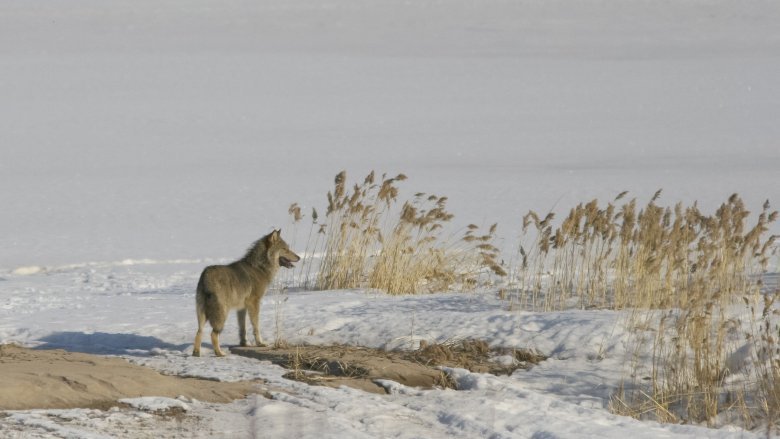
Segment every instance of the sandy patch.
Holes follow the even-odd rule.
[[[131,364],[123,359],[57,350],[31,350],[12,345],[0,345],[0,410],[13,410],[63,408],[104,408],[117,405],[117,399],[150,396],[174,397],[183,396],[206,402],[227,402],[243,398],[252,393],[262,393],[259,383],[247,382],[230,383],[162,375],[152,369]]]

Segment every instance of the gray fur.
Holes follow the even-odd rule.
[[[281,231],[276,230],[254,243],[243,258],[228,265],[217,265],[206,267],[201,274],[196,293],[196,311],[198,322],[198,330],[196,334],[193,352],[193,356],[200,356],[200,350],[203,326],[207,320],[212,326],[211,338],[216,356],[225,356],[219,345],[219,335],[222,331],[229,312],[236,308],[241,346],[246,346],[246,318],[247,312],[252,325],[255,342],[259,346],[263,345],[259,330],[259,311],[262,298],[281,265],[292,269],[292,262],[300,261],[300,257],[290,250],[287,244],[280,236]]]

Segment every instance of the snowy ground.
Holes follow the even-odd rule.
[[[116,435],[136,425],[138,435],[193,434],[202,437],[440,437],[670,437],[753,437],[749,433],[725,426],[720,431],[688,426],[661,425],[612,415],[605,408],[610,395],[624,375],[627,336],[619,313],[604,311],[581,311],[542,313],[511,311],[493,292],[396,297],[365,291],[347,291],[270,293],[266,299],[261,313],[263,335],[273,341],[279,320],[283,338],[293,343],[339,343],[388,348],[412,348],[421,339],[440,342],[462,338],[484,338],[496,346],[533,347],[552,357],[529,371],[518,370],[511,376],[498,377],[461,370],[450,370],[462,390],[417,390],[388,382],[394,393],[383,397],[348,388],[335,389],[311,386],[281,378],[285,371],[276,365],[238,356],[217,359],[208,348],[202,358],[190,357],[195,329],[193,286],[203,263],[144,263],[61,268],[31,275],[6,275],[0,283],[0,341],[124,357],[167,373],[224,380],[263,379],[274,389],[272,401],[257,396],[225,405],[173,400],[138,400],[139,411],[105,412],[86,410],[12,412],[11,416],[0,419],[0,427],[10,430],[22,426],[27,435],[48,434],[77,438],[88,434]],[[190,416],[179,422],[148,415],[142,409],[156,405],[185,407]],[[239,342],[233,317],[223,339],[228,345]]]
[[[529,0],[418,0],[182,1],[132,0],[20,1],[0,1],[0,317],[0,340],[123,356],[165,371],[227,379],[261,377],[278,386],[274,401],[256,397],[224,406],[185,402],[200,423],[158,419],[142,411],[109,413],[79,410],[0,416],[0,427],[21,426],[29,436],[123,435],[124,429],[152,437],[175,436],[181,429],[207,437],[251,435],[369,437],[603,437],[752,436],[746,432],[641,423],[607,414],[604,401],[622,374],[625,333],[618,315],[601,311],[540,314],[511,311],[489,291],[482,294],[391,298],[365,291],[306,292],[267,297],[263,310],[263,334],[273,338],[276,316],[288,340],[401,348],[421,338],[484,337],[496,345],[536,347],[553,357],[531,371],[500,378],[457,372],[466,391],[419,392],[406,388],[384,398],[347,389],[314,388],[282,379],[280,368],[243,358],[188,358],[194,332],[194,284],[203,265],[240,256],[246,246],[275,226],[286,226],[288,204],[322,207],[333,176],[344,168],[357,180],[370,170],[407,173],[406,189],[447,195],[459,225],[497,223],[504,248],[516,245],[523,212],[562,209],[597,196],[604,200],[626,189],[645,201],[660,187],[666,203],[698,201],[705,212],[738,191],[754,211],[768,198],[778,205],[780,82],[780,3],[773,0]],[[237,334],[228,327],[226,343],[237,343]]]

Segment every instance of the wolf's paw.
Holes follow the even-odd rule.
[[[193,351],[192,354],[192,356],[196,357],[200,357],[200,351]]]

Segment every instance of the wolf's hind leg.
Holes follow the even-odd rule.
[[[221,349],[219,345],[219,334],[221,333],[215,330],[212,330],[211,336],[212,344],[214,348],[215,355],[219,357],[221,357],[225,356],[225,354]]]
[[[212,328],[211,338],[214,351],[216,356],[221,357],[226,355],[221,349],[219,345],[219,336],[223,329],[224,325],[227,315],[224,311],[219,313],[214,313],[214,314],[209,321],[210,321]]]
[[[228,316],[228,309],[216,300],[215,295],[207,292],[203,308],[205,317],[211,325],[212,329],[211,338],[214,351],[217,356],[225,356],[224,352],[220,349],[219,342],[219,336],[223,329]]]
[[[237,311],[237,316],[239,328],[240,342],[240,346],[247,346],[246,333],[246,309],[242,309]]]
[[[204,311],[197,306],[196,313],[197,313],[198,327],[195,338],[193,350],[192,355],[198,357],[200,356],[200,352],[202,337],[202,333],[206,318]]]

